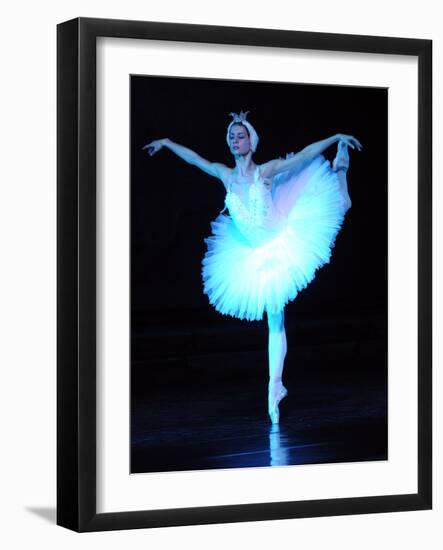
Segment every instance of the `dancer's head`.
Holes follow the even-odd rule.
[[[250,151],[255,152],[258,144],[259,138],[253,126],[246,120],[246,116],[250,111],[245,112],[241,111],[240,114],[230,113],[233,118],[227,129],[226,140],[233,155],[240,154],[245,155]]]

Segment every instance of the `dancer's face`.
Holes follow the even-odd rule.
[[[250,151],[251,145],[249,136],[247,130],[244,126],[239,124],[234,124],[236,125],[232,125],[229,133],[229,137],[231,153],[235,155],[246,155]]]

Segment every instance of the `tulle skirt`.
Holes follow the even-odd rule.
[[[297,173],[286,172],[275,177],[273,183],[273,203],[281,214],[283,221],[278,230],[270,229],[266,239],[260,244],[250,242],[239,230],[231,216],[221,214],[211,223],[212,235],[205,239],[207,250],[202,262],[203,288],[211,303],[219,313],[247,320],[261,320],[265,311],[271,314],[281,312],[286,304],[291,300],[314,279],[317,269],[329,262],[336,237],[343,222],[346,210],[337,174],[332,171],[329,161],[320,155]]]

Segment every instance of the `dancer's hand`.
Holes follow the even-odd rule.
[[[362,150],[362,146],[360,142],[354,137],[350,135],[341,134],[337,134],[338,141],[342,141],[344,142],[353,149],[357,148],[360,152]]]
[[[147,150],[148,154],[152,156],[160,150],[164,145],[164,140],[162,139],[160,140],[155,140],[145,145],[142,149],[143,150]]]

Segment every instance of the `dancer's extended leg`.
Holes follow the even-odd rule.
[[[344,207],[346,212],[351,206],[352,204],[348,191],[347,178],[347,171],[349,167],[349,156],[348,147],[346,143],[340,140],[337,147],[337,153],[335,158],[333,162],[333,169],[337,174],[340,183],[340,187],[343,199]]]
[[[276,314],[267,314],[269,333],[268,349],[269,367],[268,409],[271,420],[273,424],[279,423],[279,402],[287,395],[287,391],[282,382],[282,377],[287,347],[286,334],[284,324],[284,310]]]

